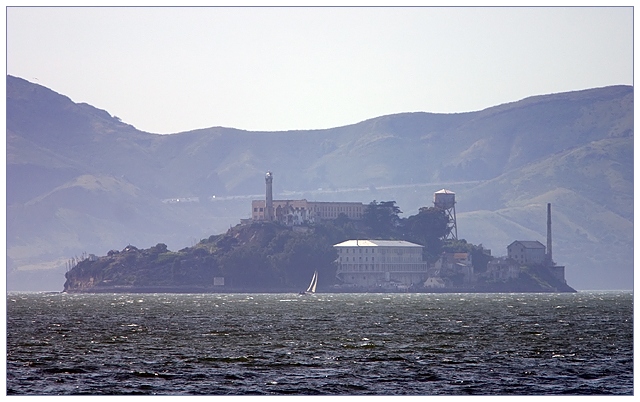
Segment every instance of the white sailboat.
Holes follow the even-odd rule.
[[[309,286],[306,291],[302,292],[300,292],[300,294],[313,293],[317,292],[316,291],[317,282],[318,278],[318,274],[317,270],[315,270],[310,283]]]

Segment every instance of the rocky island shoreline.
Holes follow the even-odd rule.
[[[433,293],[576,292],[565,281],[558,279],[545,265],[523,265],[518,267],[518,273],[509,277],[499,276],[492,268],[492,261],[497,260],[480,246],[470,244],[463,240],[443,240],[441,231],[433,229],[441,212],[430,208],[422,210],[423,218],[428,215],[434,219],[420,229],[420,233],[430,233],[438,239],[423,250],[431,270],[438,266],[438,274],[445,286],[439,287],[425,287],[422,283],[411,286],[402,286],[391,282],[380,286],[355,286],[342,283],[336,278],[338,255],[333,245],[349,237],[368,234],[366,223],[344,219],[307,226],[303,231],[272,222],[256,222],[238,225],[219,235],[213,235],[193,246],[176,251],[168,250],[166,245],[161,243],[144,250],[130,244],[121,250],[112,250],[102,257],[90,255],[78,262],[66,272],[63,292],[72,293],[296,293],[305,288],[314,270],[319,272],[318,293],[385,293],[400,292]],[[460,272],[443,266],[442,262],[455,253],[465,253],[473,261],[474,281],[469,283]]]

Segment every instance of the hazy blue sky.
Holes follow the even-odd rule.
[[[536,95],[621,84],[633,85],[633,11],[632,7],[530,8],[189,8],[7,8],[7,73],[53,89],[77,102],[85,102],[117,116],[141,130],[156,133],[171,133],[215,126],[255,130],[319,129],[340,126],[387,114],[415,111],[446,113],[474,111]]]

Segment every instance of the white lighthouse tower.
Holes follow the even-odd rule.
[[[271,171],[267,171],[265,177],[266,187],[265,210],[265,220],[270,221],[274,221],[273,200],[272,186],[273,180],[273,176]]]
[[[434,193],[434,207],[444,210],[449,220],[449,230],[445,238],[446,239],[458,240],[457,229],[455,207],[455,193],[449,190],[443,189]]]

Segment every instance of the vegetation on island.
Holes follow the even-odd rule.
[[[445,240],[449,230],[448,219],[443,210],[431,207],[424,207],[416,214],[403,219],[399,216],[402,212],[394,201],[379,202],[373,201],[366,207],[362,220],[351,220],[344,213],[334,220],[294,227],[289,227],[273,222],[257,222],[237,225],[223,234],[213,235],[193,246],[171,252],[163,242],[147,249],[139,249],[130,244],[121,251],[115,250],[109,251],[106,256],[82,260],[66,273],[65,292],[150,291],[260,291],[264,292],[295,291],[305,288],[316,269],[321,279],[319,287],[327,289],[336,283],[337,255],[333,245],[349,239],[389,239],[410,241],[424,246],[424,260],[434,263],[443,252],[468,252],[472,254],[475,272],[484,272],[490,258],[480,245],[476,246],[463,240]],[[216,278],[224,278],[224,286],[216,285]],[[451,273],[450,283],[456,283],[455,273]]]
[[[141,131],[110,113],[23,79],[6,76],[6,272],[8,291],[47,291],[64,287],[65,261],[84,252],[102,255],[112,248],[123,249],[128,243],[147,248],[161,241],[176,249],[214,234],[224,233],[249,212],[248,204],[237,201],[263,191],[264,171],[255,166],[267,166],[275,175],[275,194],[296,194],[296,198],[327,201],[394,200],[413,215],[443,183],[453,183],[458,203],[457,220],[465,237],[501,252],[514,239],[544,236],[544,206],[550,201],[554,206],[554,247],[570,267],[571,282],[582,289],[625,289],[633,285],[634,237],[634,87],[614,86],[537,96],[472,112],[448,114],[421,112],[386,115],[335,128],[273,132],[241,130],[229,127],[208,127],[165,136]]]

